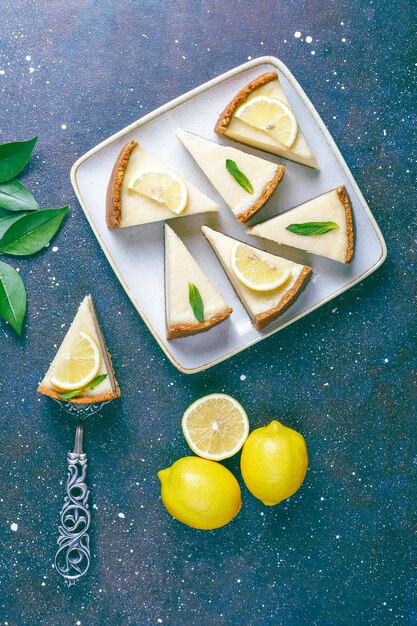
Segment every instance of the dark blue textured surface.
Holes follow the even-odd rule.
[[[24,277],[29,293],[29,313],[23,337],[17,338],[4,323],[0,324],[2,442],[0,500],[1,569],[0,625],[114,626],[151,624],[190,625],[388,625],[417,623],[412,578],[412,518],[415,507],[416,348],[415,343],[415,195],[412,154],[413,103],[412,2],[364,0],[291,2],[156,1],[2,1],[0,52],[0,140],[41,136],[24,180],[44,207],[71,203],[71,215],[49,249],[31,259],[11,260]],[[380,224],[388,246],[388,260],[376,274],[335,301],[232,360],[191,378],[178,373],[162,354],[116,280],[75,199],[69,180],[69,167],[83,152],[145,113],[222,72],[262,54],[274,54],[288,65],[329,127]],[[276,418],[306,435],[311,465],[303,488],[286,503],[267,509],[243,488],[243,509],[233,524],[210,533],[196,532],[172,520],[161,506],[156,472],[189,452],[180,430],[180,414],[198,395],[221,390],[236,396],[247,408],[253,428]],[[66,453],[72,441],[74,425],[49,399],[36,396],[35,388],[81,299],[89,290],[93,293],[124,396],[86,424],[93,509],[93,563],[88,576],[77,588],[66,589],[51,566],[62,496]],[[226,464],[237,471],[238,458]]]

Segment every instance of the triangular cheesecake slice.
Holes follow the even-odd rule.
[[[167,339],[180,338],[206,331],[228,318],[232,314],[232,309],[214,287],[181,240],[169,226],[165,224],[165,292]]]
[[[266,72],[240,90],[220,115],[214,129],[217,134],[222,135],[243,143],[280,156],[315,169],[319,169],[317,162],[299,127],[292,145],[287,147],[274,138],[270,133],[250,125],[238,118],[240,107],[254,99],[260,96],[276,99],[284,103],[295,117],[276,72]]]
[[[287,310],[296,299],[306,285],[311,275],[312,271],[310,267],[301,265],[251,246],[247,245],[251,252],[267,262],[285,272],[289,271],[288,279],[279,287],[270,291],[256,291],[243,284],[235,274],[233,270],[231,260],[233,248],[237,240],[203,225],[202,231],[212,246],[237,294],[248,313],[256,329],[261,330]]]
[[[346,187],[341,186],[259,224],[248,229],[247,233],[300,249],[344,263],[351,263],[354,251],[354,235],[351,203]],[[315,234],[307,234],[313,231],[310,223],[316,223]],[[328,231],[319,234],[323,228]]]
[[[64,392],[57,389],[51,382],[58,370],[70,351],[72,346],[82,332],[88,333],[98,346],[101,358],[98,374],[107,374],[106,378],[98,385],[90,390],[84,390],[79,396],[71,398],[65,401],[81,404],[101,402],[120,397],[120,390],[113,369],[110,355],[107,349],[96,314],[91,295],[87,295],[82,302],[74,319],[56,355],[38,388],[38,392],[56,399]]]
[[[221,145],[192,133],[178,128],[175,134],[189,152],[207,177],[228,205],[239,222],[245,222],[253,216],[266,202],[275,190],[281,180],[285,170],[282,166],[244,152],[232,147]],[[231,161],[236,164],[238,170],[244,174],[252,186],[252,190],[248,191],[246,187],[241,185],[229,171],[226,164]]]
[[[106,221],[108,228],[113,229],[126,227],[175,218],[176,214],[165,205],[131,188],[133,182],[142,174],[153,171],[175,173],[142,148],[139,143],[133,140],[124,146],[114,165],[107,191],[106,208]],[[187,193],[187,204],[178,217],[180,217],[219,210],[219,206],[191,184],[183,180]]]

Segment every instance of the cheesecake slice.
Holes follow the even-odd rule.
[[[233,270],[231,260],[233,248],[237,240],[203,225],[202,230],[214,250],[237,294],[248,313],[256,329],[261,330],[287,310],[296,299],[306,285],[311,276],[312,271],[310,267],[301,265],[288,260],[247,245],[249,250],[273,266],[277,267],[284,272],[290,272],[287,281],[279,287],[270,291],[256,291],[248,287],[239,280]]]
[[[351,263],[354,251],[354,236],[352,212],[349,195],[345,187],[341,186],[259,224],[252,227],[247,230],[249,234],[290,246],[344,263]],[[304,225],[313,223],[321,224],[329,223],[333,225],[331,230],[322,234],[297,234],[294,230],[308,233],[310,229]],[[321,231],[316,228],[316,233]]]
[[[273,193],[280,182],[285,170],[283,166],[252,155],[232,147],[221,145],[192,133],[178,128],[175,134],[189,152],[207,177],[231,209],[239,222],[245,222],[253,216],[263,206]],[[231,161],[236,164],[238,170],[244,174],[252,186],[252,190],[248,191],[245,187],[238,183],[234,177],[229,171],[226,164]]]
[[[139,143],[133,140],[124,146],[115,163],[108,186],[106,202],[106,222],[109,229],[122,228],[135,225],[140,225],[152,222],[219,210],[219,206],[191,184],[183,180],[186,190],[187,198],[185,207],[178,216],[165,205],[131,188],[135,180],[145,173],[156,171],[177,175],[167,167],[142,148]]]
[[[82,332],[88,333],[98,346],[100,353],[100,363],[98,374],[107,374],[106,378],[98,385],[90,390],[85,390],[78,396],[65,401],[78,404],[97,403],[120,397],[120,390],[113,369],[110,355],[107,349],[96,314],[91,295],[87,295],[82,302],[74,319],[56,355],[38,388],[38,392],[56,399],[64,392],[57,389],[51,382],[63,362],[66,358],[73,344]]]
[[[206,331],[228,318],[232,314],[232,309],[214,287],[181,240],[169,226],[165,224],[165,295],[167,340],[184,337]]]
[[[282,144],[266,131],[250,125],[238,118],[236,114],[243,105],[260,96],[268,98],[277,99],[285,104],[295,117],[276,72],[266,72],[241,89],[220,115],[214,129],[217,134],[225,136],[240,142],[266,151],[315,169],[319,169],[317,162],[310,148],[299,127],[292,145],[288,147]]]

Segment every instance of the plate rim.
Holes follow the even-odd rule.
[[[301,86],[286,65],[276,57],[265,55],[244,63],[215,77],[170,101],[148,113],[98,144],[81,156],[72,166],[70,172],[71,183],[79,203],[99,244],[109,263],[130,300],[154,338],[170,362],[183,374],[192,374],[204,371],[226,360],[278,332],[336,298],[374,272],[383,264],[387,257],[387,246],[379,226],[347,164],[330,132]],[[355,191],[372,225],[381,247],[381,256],[374,264],[358,277],[338,290],[281,325],[262,334],[242,346],[207,363],[194,368],[186,368],[180,364],[164,343],[139,305],[131,292],[109,250],[102,238],[88,209],[78,184],[77,173],[81,165],[114,142],[154,119],[218,84],[228,79],[257,66],[266,64],[272,65],[285,77],[299,95],[327,142],[343,171],[349,183]]]

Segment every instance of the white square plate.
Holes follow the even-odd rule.
[[[223,74],[150,113],[98,145],[83,156],[72,167],[71,180],[79,201],[104,252],[130,299],[166,355],[179,370],[185,373],[195,373],[220,362],[278,331],[337,296],[377,269],[387,257],[385,242],[366,202],[336,145],[310,101],[285,65],[274,57],[261,57]],[[238,223],[230,211],[175,135],[175,128],[180,127],[217,141],[227,143],[214,134],[213,128],[219,114],[236,93],[262,72],[278,70],[282,84],[308,142],[314,151],[320,167],[320,172],[236,143],[243,150],[283,164],[287,167],[284,177],[276,192],[250,224],[260,221],[345,183],[352,200],[356,238],[356,250],[352,264],[345,265],[246,235],[245,226]],[[220,204],[221,212],[169,220],[171,225],[234,310],[230,319],[206,333],[168,342],[165,335],[163,222],[113,231],[107,229],[105,219],[105,198],[107,185],[114,162],[123,145],[134,138],[155,156]],[[305,290],[287,312],[261,332],[255,330],[208,243],[200,230],[203,223],[269,251],[312,266],[314,276]]]

